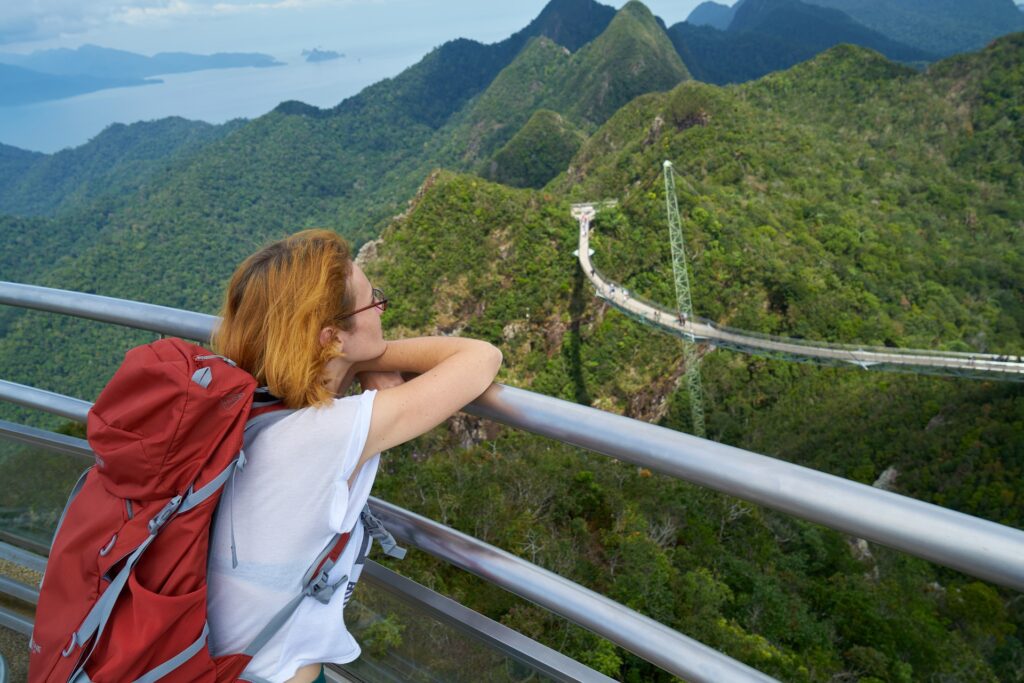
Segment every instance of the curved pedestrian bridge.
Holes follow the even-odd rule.
[[[829,343],[763,334],[727,327],[704,318],[683,319],[674,311],[638,296],[602,275],[592,263],[590,242],[595,214],[605,203],[576,203],[572,208],[573,215],[579,222],[579,246],[576,254],[582,269],[598,296],[623,313],[643,323],[691,341],[705,342],[715,347],[728,348],[740,352],[829,365],[853,365],[866,369],[956,376],[1007,381],[1024,381],[1024,356],[968,353]]]

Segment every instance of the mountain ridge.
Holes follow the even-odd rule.
[[[723,31],[707,26],[696,26],[683,21],[669,28],[668,33],[676,49],[698,79],[721,85],[753,80],[773,71],[785,69],[808,59],[837,44],[853,43],[883,52],[887,57],[919,65],[934,60],[934,56],[895,41],[858,23],[840,11],[794,0],[744,0],[735,4],[729,27]]]
[[[693,9],[684,21],[695,26],[708,26],[721,30],[726,30],[731,22],[734,13],[735,5],[731,6],[718,3],[711,0],[706,0]]]
[[[945,57],[955,53],[981,49],[993,39],[1009,32],[1024,30],[1024,17],[1014,12],[1011,0],[976,0],[970,3],[963,3],[956,0],[806,0],[811,3],[843,11],[861,24],[887,35],[893,39],[925,51]]]
[[[639,3],[627,3],[615,16],[602,33],[573,53],[543,36],[532,38],[516,57],[456,119],[438,159],[472,169],[507,143],[538,109],[546,109],[565,115],[580,130],[592,130],[616,110],[637,95],[654,90],[667,90],[689,76],[666,34],[646,7]]]

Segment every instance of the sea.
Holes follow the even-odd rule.
[[[328,61],[309,63],[301,55],[275,56],[282,66],[220,69],[153,76],[161,83],[103,90],[67,98],[16,106],[0,106],[0,142],[24,149],[49,153],[83,145],[112,123],[130,123],[176,116],[218,124],[238,117],[252,119],[267,113],[284,100],[297,100],[319,107],[331,107],[377,81],[396,75],[423,57],[423,48],[410,46],[409,52],[392,48],[375,51],[369,50]]]

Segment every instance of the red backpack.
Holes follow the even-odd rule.
[[[345,547],[349,534],[338,534],[316,560],[304,580],[305,590],[287,605],[244,652],[213,658],[207,646],[206,572],[210,525],[224,484],[245,462],[243,447],[259,429],[289,414],[281,401],[259,391],[254,378],[231,361],[180,339],[163,339],[131,350],[88,414],[88,439],[97,461],[79,480],[60,519],[42,585],[30,650],[29,683],[221,682],[238,680],[249,661],[290,616],[304,596],[328,602],[336,587],[328,584],[327,574]]]

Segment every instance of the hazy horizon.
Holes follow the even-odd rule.
[[[267,68],[220,69],[162,76],[163,84],[105,89],[76,96],[17,106],[0,106],[0,143],[47,154],[86,143],[113,123],[129,124],[172,116],[218,124],[237,118],[256,118],[269,112],[280,102],[295,99],[319,107],[331,107],[382,79],[396,76],[438,46],[457,37],[488,43],[498,42],[529,24],[543,9],[549,0],[520,0],[510,3],[486,5],[468,0],[448,0],[433,4],[418,0],[149,0],[112,1],[40,0],[30,5],[0,7],[0,52],[28,54],[34,51],[91,44],[150,56],[160,52],[216,53],[221,52],[256,52],[270,55],[287,66]],[[701,0],[654,0],[644,3],[669,25],[684,20]],[[346,58],[309,65],[301,56],[302,50],[315,48],[343,52]],[[625,0],[604,3],[619,8]],[[31,40],[12,41],[17,36]]]
[[[434,4],[418,0],[273,0],[265,2],[250,0],[133,0],[129,2],[46,0],[29,5],[0,7],[0,51],[22,54],[53,48],[76,48],[86,43],[148,55],[160,52],[187,52],[206,55],[218,52],[259,52],[282,57],[317,47],[348,53],[347,46],[369,39],[420,48],[425,52],[451,39],[467,38],[486,43],[499,41],[525,26],[544,9],[549,0],[518,0],[508,3],[483,4],[469,0],[446,0]],[[702,0],[651,0],[644,3],[669,25],[684,20]],[[618,8],[625,4],[625,0],[602,3]]]

